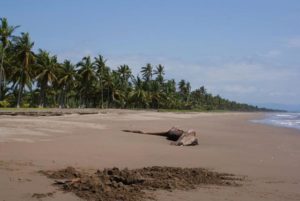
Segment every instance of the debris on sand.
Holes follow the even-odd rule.
[[[113,201],[117,200],[124,201],[138,201],[148,199],[154,199],[154,196],[148,191],[163,190],[171,191],[176,189],[181,190],[188,190],[193,189],[202,184],[208,184],[234,186],[238,186],[237,180],[238,181],[242,180],[231,174],[213,172],[200,168],[187,168],[165,167],[154,166],[152,167],[148,167],[130,170],[126,168],[122,170],[114,168],[99,170],[92,174],[78,171],[72,167],[56,171],[42,171],[43,174],[55,180],[54,185],[58,186],[61,190],[74,193],[79,197],[87,200],[108,201]]]
[[[196,131],[192,129],[187,130],[189,131],[184,131],[175,127],[172,127],[172,128],[165,132],[145,132],[138,130],[121,130],[124,132],[129,132],[141,134],[152,135],[161,136],[165,137],[169,140],[174,141],[170,144],[172,145],[181,146],[189,146],[198,145],[198,140],[196,136]]]
[[[53,196],[55,192],[51,192],[47,193],[34,193],[32,196],[32,198],[36,198],[39,199],[47,197],[52,197]]]

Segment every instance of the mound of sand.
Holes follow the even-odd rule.
[[[200,168],[188,168],[162,167],[155,166],[132,170],[126,169],[121,170],[117,168],[98,170],[92,174],[79,171],[72,167],[56,171],[43,171],[42,173],[55,180],[54,184],[64,191],[71,192],[84,199],[88,200],[113,201],[117,200],[128,201],[137,201],[147,199],[154,199],[154,197],[151,193],[147,193],[144,191],[166,190],[171,191],[176,189],[183,190],[188,190],[196,188],[200,184],[230,185],[234,186],[238,185],[236,181],[241,179],[231,174],[213,172]]]

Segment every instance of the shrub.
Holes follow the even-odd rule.
[[[23,105],[22,103],[22,108],[29,108],[30,106],[30,104],[28,103],[24,103]]]
[[[0,101],[0,107],[5,108],[9,107],[10,105],[10,103],[6,100],[2,100],[4,101]]]

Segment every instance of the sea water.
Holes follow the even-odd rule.
[[[291,128],[300,129],[300,113],[268,113],[264,119],[258,120],[253,120],[253,122],[267,124],[276,126],[285,127]]]

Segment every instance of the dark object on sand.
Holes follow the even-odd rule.
[[[48,197],[53,197],[53,196],[55,192],[50,192],[48,193],[34,193],[32,196],[32,198],[36,198],[40,200],[40,199]]]
[[[172,191],[177,189],[180,190],[188,190],[196,188],[199,185],[210,185],[235,186],[239,186],[240,184],[236,182],[243,180],[231,174],[213,172],[202,168],[188,168],[166,167],[152,166],[154,167],[148,167],[130,170],[126,168],[122,170],[116,167],[97,171],[93,173],[89,172],[79,171],[72,167],[61,170],[53,171],[40,171],[50,178],[54,179],[54,185],[66,192],[72,192],[81,198],[86,200],[109,201],[131,201],[154,200],[156,199],[151,191],[162,190]]]
[[[129,132],[143,134],[161,136],[166,137],[168,140],[175,141],[171,143],[172,145],[181,146],[187,146],[198,145],[198,140],[196,136],[196,132],[192,129],[187,130],[189,131],[184,131],[179,129],[175,127],[172,127],[171,129],[166,132],[145,132],[138,130],[121,130],[124,132]]]

